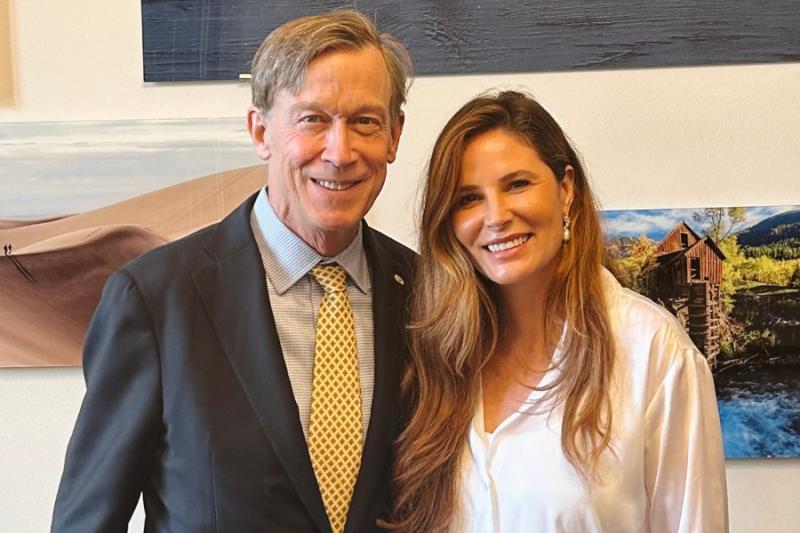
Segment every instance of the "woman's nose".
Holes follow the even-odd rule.
[[[494,228],[501,228],[511,221],[512,214],[508,204],[501,195],[495,195],[487,197],[485,217],[484,221],[486,226]]]

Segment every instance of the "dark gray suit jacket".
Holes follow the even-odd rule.
[[[108,280],[85,341],[84,366],[87,390],[67,452],[64,471],[55,506],[52,531],[81,533],[126,531],[130,516],[142,492],[147,516],[145,530],[155,532],[330,532],[330,528],[310,461],[269,304],[262,262],[248,221],[254,196],[218,224],[155,250],[129,263]],[[406,354],[403,334],[413,252],[365,225],[363,237],[372,276],[375,348],[375,387],[370,420],[362,461],[346,526],[348,532],[375,531],[375,519],[386,514],[391,444],[398,430],[399,410],[398,385]]]

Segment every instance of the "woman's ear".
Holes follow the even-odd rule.
[[[562,204],[562,211],[564,215],[568,215],[574,198],[574,185],[575,172],[572,165],[566,165],[563,176],[559,184],[560,188],[560,193]]]

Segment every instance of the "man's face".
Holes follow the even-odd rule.
[[[354,238],[361,220],[373,204],[384,183],[388,164],[394,160],[403,123],[402,116],[393,123],[390,118],[391,83],[381,52],[372,46],[364,49],[326,52],[308,66],[303,85],[295,95],[284,89],[276,94],[272,108],[262,117],[254,107],[249,110],[248,125],[258,154],[268,165],[269,201],[280,219],[301,238],[324,256],[336,255]]]

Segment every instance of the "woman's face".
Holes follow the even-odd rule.
[[[573,194],[573,167],[567,166],[563,179],[559,181],[535,150],[514,134],[502,129],[495,129],[482,134],[470,141],[463,155],[462,172],[452,217],[456,238],[470,254],[475,265],[487,278],[500,285],[514,285],[524,282],[547,283],[558,264],[563,238],[563,216],[568,212]]]

